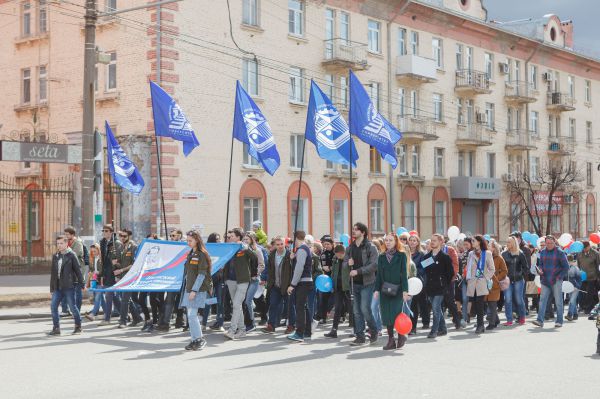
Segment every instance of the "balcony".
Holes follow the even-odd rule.
[[[437,81],[435,60],[410,54],[400,56],[397,58],[396,77],[401,81],[417,83],[429,83]]]
[[[22,45],[31,45],[37,42],[47,41],[49,37],[49,32],[40,32],[36,34],[25,34],[15,38],[14,41],[15,46],[18,47]]]
[[[457,146],[487,146],[492,145],[492,140],[490,131],[486,129],[484,125],[479,123],[467,123],[457,125],[457,140],[456,142]]]
[[[436,133],[436,126],[434,121],[430,118],[403,116],[399,115],[397,119],[399,129],[402,134],[402,142],[408,143],[436,140],[438,137]]]
[[[548,147],[547,151],[549,155],[565,156],[572,155],[575,151],[575,142],[574,138],[566,136],[560,136],[556,137],[548,137]]]
[[[424,176],[417,174],[400,173],[397,177],[396,180],[399,185],[405,184],[409,184],[422,183],[425,181],[425,176]]]
[[[532,103],[537,101],[537,96],[539,95],[539,91],[535,89],[531,83],[522,81],[513,81],[505,83],[505,98],[507,102],[511,102],[517,104],[521,104]]]
[[[564,111],[571,111],[575,110],[573,97],[565,93],[555,92],[547,92],[547,109],[551,111],[563,112]]]
[[[456,77],[455,92],[459,94],[465,95],[488,94],[492,92],[489,86],[489,79],[486,73],[484,72],[466,69],[456,70]]]
[[[363,70],[368,69],[367,52],[367,44],[353,42],[343,39],[337,38],[324,41],[324,59],[321,64],[324,66],[329,66],[335,68],[348,68],[356,70]]]
[[[49,104],[45,101],[41,101],[37,103],[22,103],[14,105],[13,110],[18,113],[31,111],[29,112],[35,112],[45,110],[47,110]]]
[[[535,132],[522,129],[514,129],[516,130],[511,130],[507,133],[505,146],[506,150],[516,150],[520,151],[533,150],[537,148],[535,141]]]

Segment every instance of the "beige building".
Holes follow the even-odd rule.
[[[525,172],[534,175],[550,161],[574,162],[583,174],[580,197],[564,197],[552,222],[554,232],[568,231],[581,238],[597,227],[596,127],[600,125],[600,115],[593,100],[600,98],[600,61],[573,50],[573,24],[552,15],[521,22],[490,22],[481,0],[425,0],[365,1],[233,0],[229,11],[225,2],[183,1],[161,7],[162,36],[157,44],[157,9],[136,11],[119,18],[100,18],[96,42],[101,51],[110,55],[110,64],[98,64],[98,89],[96,95],[96,125],[101,127],[106,118],[144,169],[151,200],[124,198],[124,203],[105,215],[108,221],[121,211],[124,225],[133,225],[139,237],[157,228],[156,157],[149,140],[154,135],[147,78],[156,79],[159,64],[161,85],[174,95],[195,129],[201,146],[184,158],[179,142],[162,141],[163,186],[168,227],[200,227],[204,234],[225,229],[228,174],[236,79],[242,83],[269,120],[281,158],[281,167],[272,178],[247,156],[240,142],[234,144],[229,226],[249,227],[254,220],[261,220],[268,234],[291,235],[310,83],[313,78],[347,117],[349,68],[355,71],[381,112],[404,133],[397,147],[399,166],[394,171],[366,144],[356,141],[360,159],[353,175],[353,221],[365,221],[374,235],[402,226],[419,231],[423,237],[457,224],[464,232],[485,233],[502,238],[512,229],[530,229],[527,218],[510,218],[520,207],[507,192],[507,182]],[[4,90],[0,105],[0,136],[7,140],[28,129],[35,113],[40,134],[74,143],[80,140],[83,39],[83,2],[0,1],[0,82]],[[300,208],[300,227],[318,237],[329,232],[337,236],[350,230],[349,171],[319,158],[312,144],[307,142]],[[62,176],[77,169],[56,165],[40,167],[3,163],[3,175],[18,176],[24,187],[44,177]],[[137,5],[136,1],[100,1],[100,7],[124,8]]]

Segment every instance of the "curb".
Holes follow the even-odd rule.
[[[23,313],[21,314],[0,315],[0,321],[9,320],[31,319],[40,318],[52,318],[51,314],[45,313]]]

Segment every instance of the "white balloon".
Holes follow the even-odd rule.
[[[542,237],[538,239],[537,242],[537,247],[540,248],[541,248],[541,243],[545,241],[545,239],[546,238]]]
[[[409,279],[408,280],[408,291],[409,295],[413,296],[417,295],[421,292],[423,288],[423,284],[421,280],[417,277],[413,277]]]
[[[539,275],[537,276],[535,276],[534,281],[535,285],[539,288],[541,288],[542,284],[541,286],[541,279]]]
[[[569,281],[563,281],[562,284],[562,292],[568,294],[574,291],[575,289],[574,285]]]
[[[448,228],[448,233],[447,231],[448,238],[452,241],[456,241],[458,238],[460,233],[460,229],[456,226],[452,226]]]
[[[559,237],[558,241],[559,245],[560,245],[563,247],[569,244],[572,240],[572,235],[568,233],[564,233]]]
[[[265,289],[264,285],[259,285],[255,294],[254,293],[254,298],[256,299],[260,298],[263,293],[264,293]]]
[[[460,233],[458,237],[459,241],[460,239],[464,240],[466,238],[466,234],[462,233]]]

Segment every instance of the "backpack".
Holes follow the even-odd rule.
[[[83,245],[83,256],[84,264],[87,266],[89,266],[89,251],[86,245],[84,243]]]

